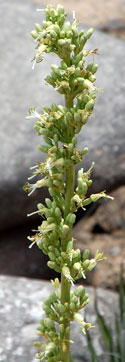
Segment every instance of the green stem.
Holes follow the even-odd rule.
[[[70,211],[71,198],[73,197],[74,193],[75,173],[75,169],[74,165],[72,165],[67,168],[66,175],[66,185],[65,204],[65,208],[64,217],[65,219],[67,215]],[[61,302],[62,304],[66,303],[70,303],[70,284],[62,272],[61,275]],[[69,362],[70,360],[70,345],[68,342],[64,342],[66,343],[62,346],[62,350],[60,352],[61,362]],[[65,334],[64,332],[65,338],[65,339],[69,340],[70,338],[70,323],[68,319],[64,321]],[[68,241],[71,240],[72,234],[72,226],[69,231],[68,235],[66,239],[62,239],[62,250],[65,252]],[[70,125],[67,127],[68,131],[67,138],[69,143],[71,141],[72,129]],[[66,107],[71,108],[73,105],[73,100],[68,98],[65,103],[66,103]],[[66,331],[67,328],[67,333]]]

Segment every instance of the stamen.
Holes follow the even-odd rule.
[[[80,273],[82,274],[83,279],[86,279],[86,277],[84,273],[85,272]]]
[[[27,214],[27,217],[34,215],[40,212],[40,210],[37,210],[37,211]]]
[[[42,9],[37,9],[35,10],[39,12],[43,12],[47,9],[44,8]]]
[[[29,248],[33,248],[32,247],[35,243],[35,241],[33,242],[29,245]]]
[[[37,188],[37,184],[30,184],[31,191],[30,192],[28,195],[29,197]]]
[[[31,175],[33,176],[28,177],[28,180],[30,180],[34,178],[35,177],[37,176],[35,175]]]
[[[30,170],[37,168],[39,166],[36,165],[29,168],[32,169]]]
[[[36,63],[36,58],[33,62],[32,69],[34,70]]]
[[[75,14],[75,10],[72,11],[73,19],[74,21],[76,17]]]

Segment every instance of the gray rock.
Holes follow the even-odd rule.
[[[33,346],[34,341],[38,340],[38,336],[36,334],[36,329],[39,324],[40,319],[45,317],[42,308],[43,301],[47,298],[52,287],[50,283],[23,278],[0,276],[0,288],[1,302],[0,315],[1,313],[0,324],[1,335],[0,342],[0,361],[11,362],[37,362],[35,355],[36,350]],[[104,316],[107,323],[113,327],[114,321],[114,314],[118,309],[118,298],[117,294],[107,290],[98,289],[97,293],[98,299],[98,305],[100,313]],[[93,342],[96,349],[96,352],[102,362],[108,362],[108,356],[103,348],[102,343],[97,325],[97,321],[93,303],[94,297],[94,292],[93,288],[86,288],[90,298],[90,302],[86,309],[86,320],[95,325],[95,327],[92,331]],[[89,362],[91,359],[88,350],[86,337],[82,335],[82,333],[78,325],[73,323],[71,329],[71,337],[75,342],[72,346],[72,353],[75,359],[75,362]]]
[[[51,269],[47,266],[48,257],[35,245],[29,249],[28,247],[31,243],[27,238],[28,235],[32,235],[32,228],[31,224],[27,224],[23,226],[17,226],[11,230],[1,231],[0,246],[0,274],[21,276],[39,279],[37,278],[49,280],[57,275],[55,271]],[[34,228],[38,227],[35,223]]]
[[[41,21],[41,13],[36,13],[37,3],[30,0],[18,2],[15,0],[13,2],[1,0],[0,14],[1,18],[1,30],[0,34],[1,48],[0,69],[2,69],[0,81],[2,91],[0,104],[1,110],[0,135],[0,151],[1,157],[0,166],[1,170],[0,181],[0,203],[1,207],[0,220],[0,228],[5,228],[26,221],[26,214],[35,208],[38,200],[43,200],[47,191],[43,190],[38,194],[31,196],[30,201],[23,191],[23,186],[30,172],[28,168],[44,158],[37,149],[37,145],[40,141],[33,129],[33,122],[25,119],[29,107],[35,105],[41,108],[53,101],[60,103],[62,102],[62,97],[55,93],[51,87],[46,87],[43,82],[45,75],[49,73],[51,63],[55,63],[56,59],[52,54],[32,71],[30,61],[35,53],[33,41],[30,38],[30,32],[34,27],[34,23]],[[87,125],[78,137],[80,147],[89,146],[89,152],[85,159],[84,166],[86,170],[93,160],[96,163],[93,178],[94,182],[91,190],[96,192],[106,188],[111,189],[123,183],[125,179],[124,166],[124,149],[123,143],[125,138],[123,134],[124,92],[123,76],[124,52],[124,45],[123,41],[114,39],[102,32],[95,31],[95,33],[87,46],[88,48],[93,49],[99,47],[99,55],[97,61],[99,65],[99,69],[97,77],[97,82],[104,90],[104,95],[99,95],[94,113],[94,119],[90,119]]]

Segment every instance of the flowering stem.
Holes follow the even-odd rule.
[[[67,168],[66,177],[66,186],[65,203],[65,207],[64,218],[66,218],[66,217],[70,211],[71,199],[73,197],[74,193],[75,173],[75,169],[74,165],[72,165]],[[62,271],[61,276],[61,302],[62,304],[66,303],[70,303],[70,290],[71,286],[69,281],[67,280]],[[61,354],[60,352],[61,361],[64,362],[69,362],[70,360],[70,344],[67,342],[65,342],[64,349],[62,345],[62,347]],[[66,247],[69,240],[71,240],[72,234],[72,228],[71,226],[67,237],[68,238],[62,240],[62,250],[66,252]],[[65,99],[65,101],[66,107],[71,108],[73,105],[73,100],[68,98],[69,99]],[[69,143],[71,138],[72,132],[72,127],[68,127],[68,133],[67,135],[68,141]],[[64,326],[65,330],[65,332],[68,326],[71,326],[67,318],[64,322]],[[70,338],[70,331],[69,333],[70,328],[69,327],[68,332],[64,333],[66,339],[69,340]]]

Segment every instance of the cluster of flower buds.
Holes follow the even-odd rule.
[[[75,18],[72,23],[68,22],[69,21],[65,22],[66,14],[62,5],[57,5],[56,11],[51,5],[48,5],[45,10],[46,20],[42,22],[42,26],[38,23],[35,25],[36,29],[31,32],[33,39],[38,42],[37,51],[36,58],[35,56],[35,61],[38,62],[42,61],[42,56],[43,52],[49,53],[52,52],[56,53],[59,57],[65,61],[69,56],[72,53],[73,64],[77,66],[82,64],[79,62],[84,62],[84,58],[86,55],[86,51],[84,56],[82,53],[83,47],[87,41],[91,36],[93,32],[93,28],[89,29],[84,35],[84,31],[78,31],[78,24]]]
[[[82,315],[77,312],[84,307],[89,301],[88,295],[85,291],[85,289],[83,286],[79,286],[76,290],[70,292],[70,304],[66,303],[62,304],[61,301],[61,293],[59,287],[59,281],[57,278],[51,283],[57,288],[56,292],[51,292],[50,296],[44,303],[43,308],[46,314],[46,318],[41,320],[38,329],[38,335],[44,338],[48,343],[42,342],[36,342],[34,343],[38,348],[43,350],[43,352],[38,352],[37,356],[42,362],[45,358],[47,361],[51,361],[50,357],[51,358],[55,357],[54,361],[59,361],[59,357],[60,349],[64,347],[68,332],[70,331],[68,326],[65,330],[64,326],[65,320],[69,319],[70,322],[75,321],[79,323],[82,329],[83,333],[85,333],[85,327],[89,328],[87,329],[94,327],[90,323],[86,323],[83,319]],[[69,343],[73,343],[73,341],[69,339]]]
[[[79,31],[77,22],[74,16],[72,22],[65,21],[66,14],[62,5],[57,5],[56,10],[49,4],[45,10],[45,20],[41,25],[36,23],[36,28],[31,34],[37,44],[37,50],[33,62],[33,69],[35,64],[41,62],[43,58],[43,53],[48,53],[52,52],[59,56],[61,60],[59,65],[52,64],[51,69],[51,74],[47,76],[46,82],[53,86],[56,91],[64,95],[65,101],[65,106],[57,105],[53,103],[48,107],[44,107],[41,113],[37,112],[36,107],[30,107],[27,119],[35,118],[38,121],[34,127],[40,137],[42,135],[42,143],[37,147],[40,151],[47,154],[46,160],[32,167],[32,174],[29,181],[35,177],[40,176],[39,180],[32,184],[27,182],[24,188],[30,196],[37,189],[47,186],[51,198],[45,198],[45,205],[38,203],[36,211],[28,215],[37,214],[45,219],[38,228],[36,234],[28,238],[31,242],[30,248],[35,243],[46,254],[49,256],[48,266],[62,275],[61,280],[61,291],[59,288],[59,280],[51,281],[56,289],[44,303],[44,310],[46,314],[46,318],[42,320],[39,329],[39,335],[45,337],[45,342],[35,342],[38,349],[37,357],[40,361],[57,362],[65,361],[65,351],[67,347],[67,343],[71,343],[69,336],[70,322],[74,320],[80,323],[83,333],[85,333],[85,327],[91,328],[90,323],[85,323],[82,316],[78,313],[88,302],[88,296],[85,292],[84,287],[80,286],[74,291],[70,291],[70,287],[74,282],[80,278],[85,279],[87,272],[91,271],[96,265],[98,261],[104,261],[103,254],[97,251],[93,259],[89,259],[89,252],[87,248],[82,255],[79,249],[73,248],[74,240],[72,237],[72,229],[76,218],[75,213],[81,206],[84,211],[86,206],[102,197],[105,198],[109,197],[104,191],[97,194],[93,194],[87,197],[87,192],[92,183],[91,177],[91,173],[94,163],[86,173],[83,168],[78,171],[77,181],[77,185],[75,190],[75,166],[81,162],[83,157],[88,151],[87,146],[80,150],[76,147],[77,143],[76,135],[87,122],[93,110],[96,98],[97,88],[94,84],[96,79],[95,74],[98,68],[95,62],[94,57],[98,49],[90,50],[85,50],[84,46],[93,33],[93,29],[89,29],[84,35],[84,31]],[[93,62],[86,63],[86,58],[89,54],[93,56]],[[68,296],[63,294],[63,287],[67,289]],[[64,352],[63,358],[60,355],[60,351]]]

